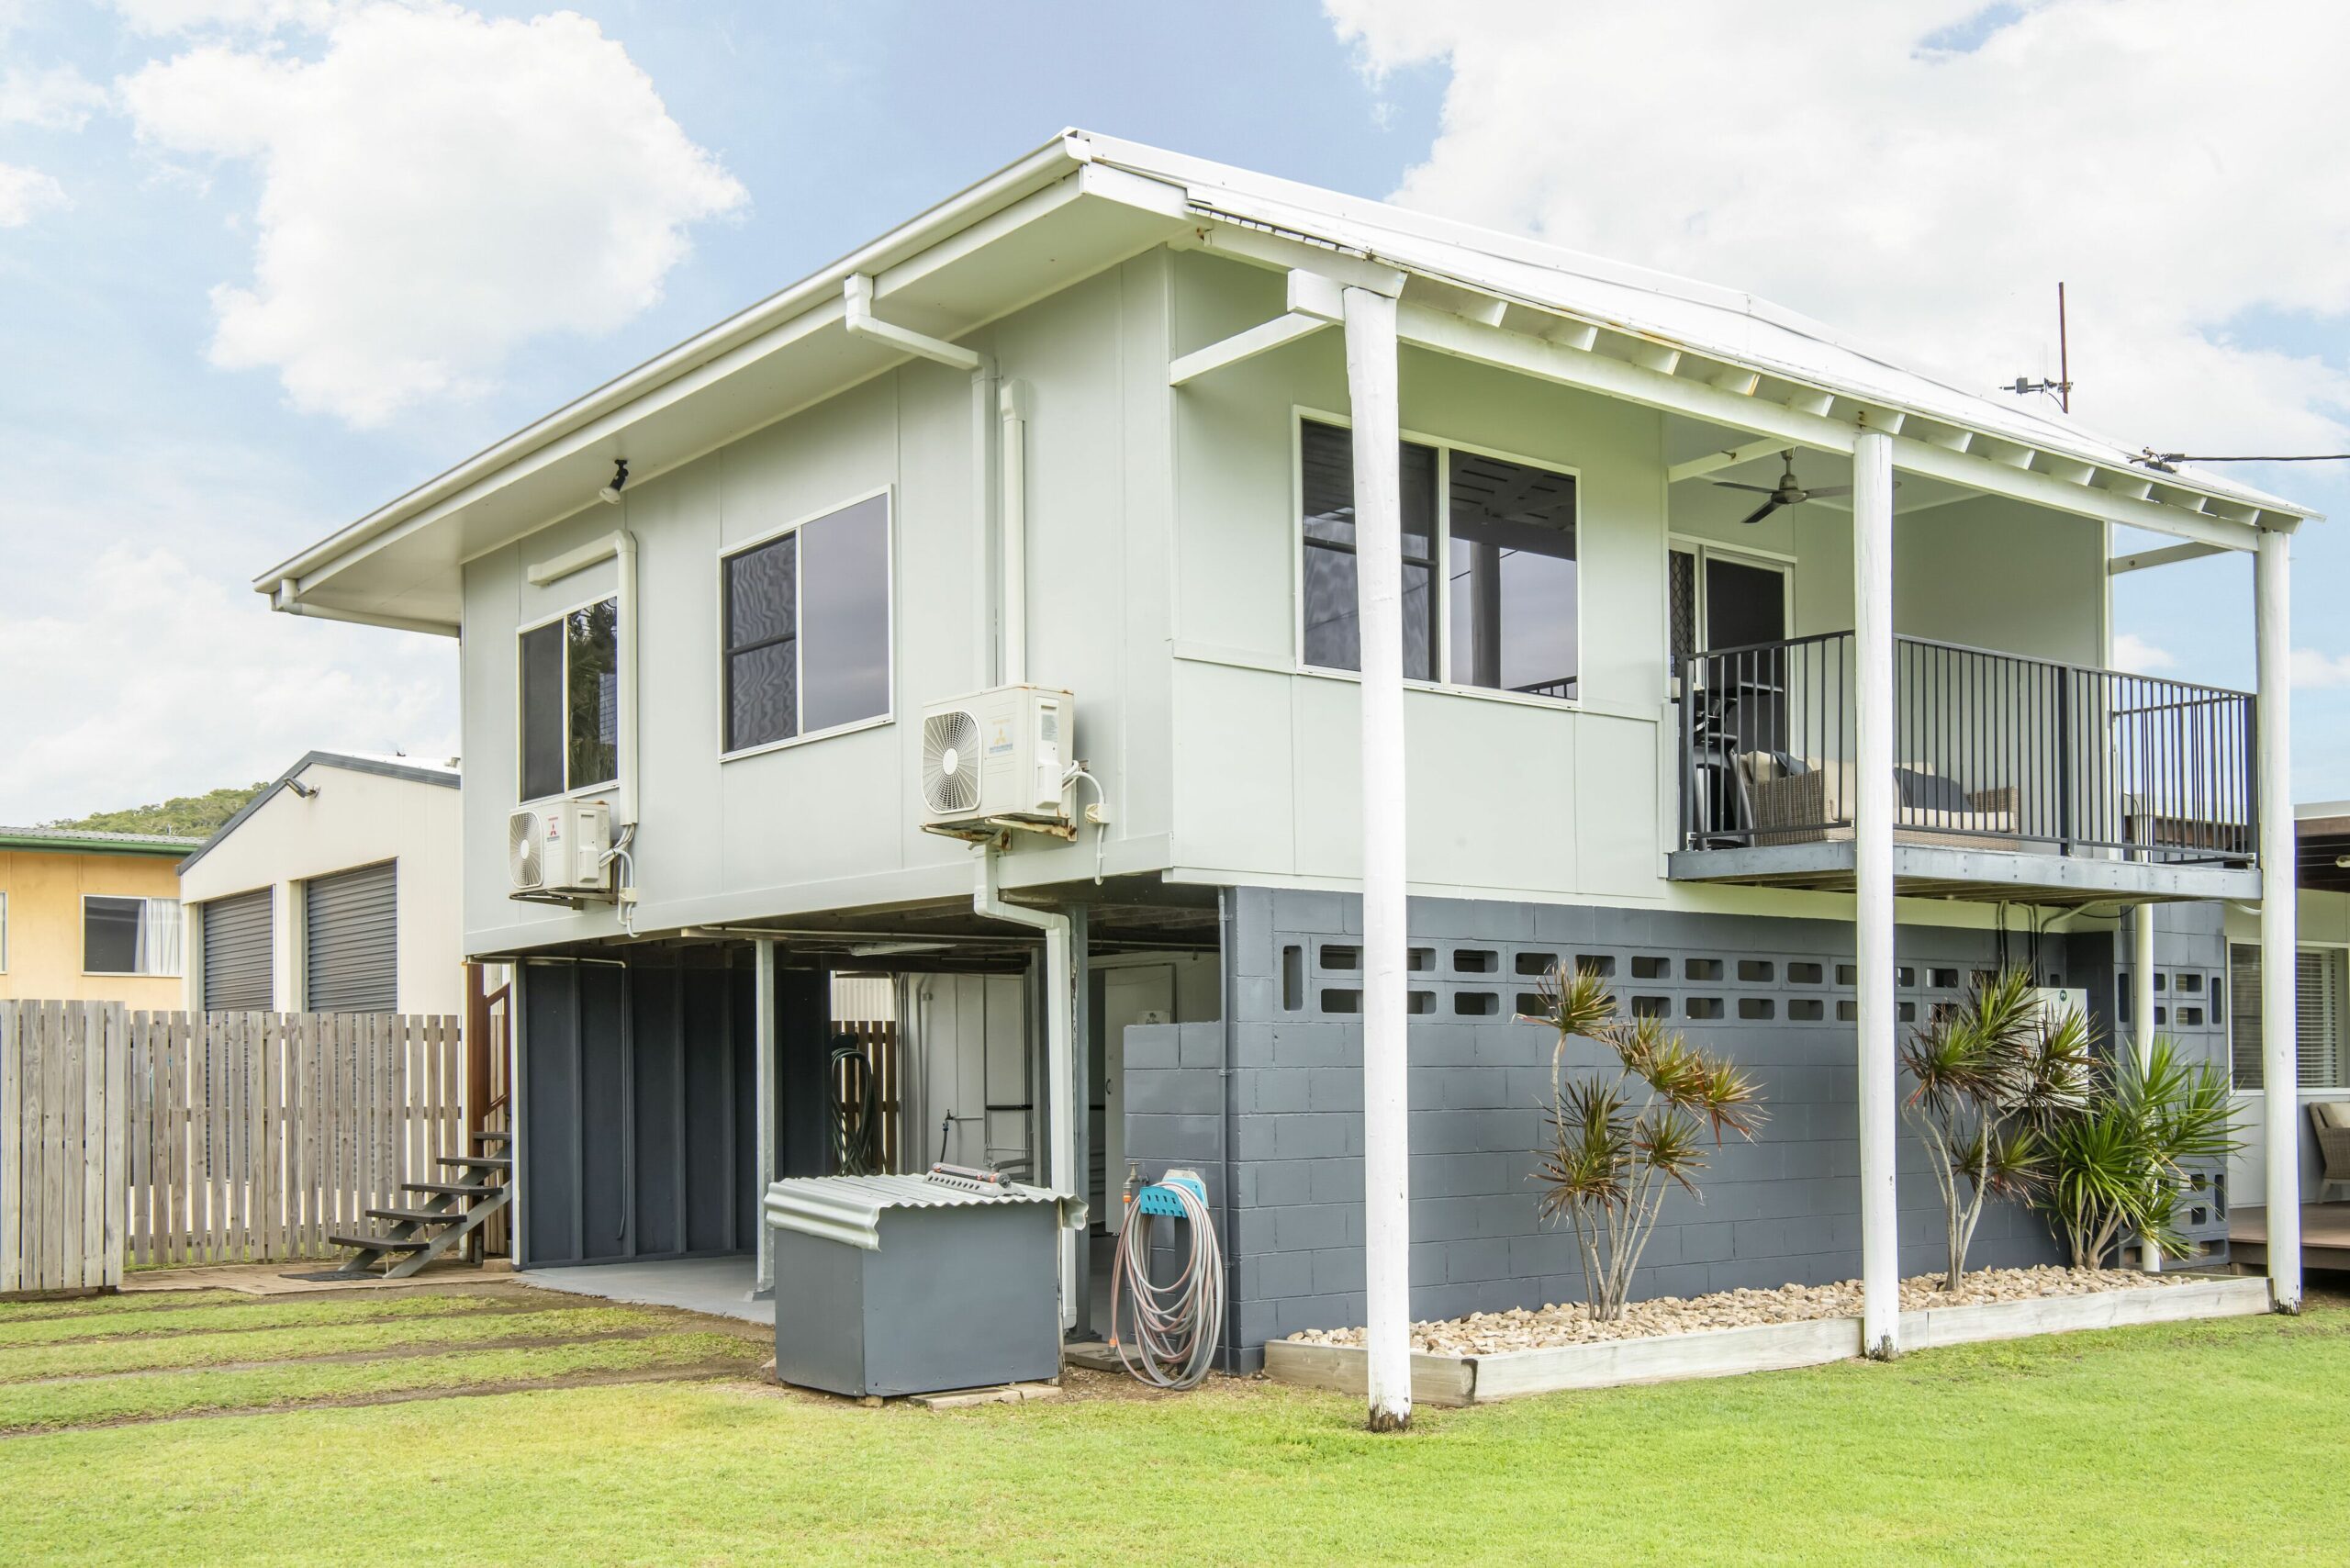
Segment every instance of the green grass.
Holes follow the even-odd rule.
[[[311,1361],[248,1369],[166,1372],[135,1378],[102,1378],[0,1386],[0,1433],[264,1406],[276,1404],[421,1392],[722,1362],[749,1370],[767,1354],[760,1343],[733,1335],[688,1332],[654,1338],[471,1350],[357,1362]]]
[[[98,1298],[92,1302],[137,1303],[108,1312],[83,1311],[59,1313],[38,1307],[0,1307],[0,1348],[99,1338],[431,1318],[512,1309],[512,1299],[488,1295],[380,1295],[262,1299],[225,1293],[226,1301],[214,1302],[215,1293],[192,1293],[190,1297],[167,1296],[163,1305],[152,1294]],[[200,1305],[176,1305],[201,1296]]]
[[[1545,1397],[1471,1411],[1422,1411],[1408,1437],[1365,1435],[1357,1400],[1226,1383],[1180,1399],[1093,1398],[937,1413],[785,1395],[747,1381],[758,1340],[699,1334],[241,1372],[192,1372],[0,1389],[0,1426],[34,1413],[50,1426],[385,1389],[442,1389],[643,1364],[733,1357],[746,1381],[595,1387],[43,1432],[0,1440],[0,1538],[21,1562],[1168,1562],[1818,1563],[2338,1562],[2350,1538],[2350,1311],[2329,1305],[2297,1321],[2266,1317],[2073,1335],[1744,1378]],[[372,1509],[418,1525],[350,1527]],[[135,1413],[107,1402],[141,1390]]]
[[[0,1348],[0,1385],[46,1378],[83,1377],[282,1360],[464,1347],[501,1340],[554,1340],[644,1329],[668,1320],[655,1313],[611,1306],[584,1306],[549,1310],[420,1316],[319,1327],[258,1327],[248,1332],[202,1333]]]

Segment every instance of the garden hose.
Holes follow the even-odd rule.
[[[1168,1181],[1143,1189],[1130,1205],[1117,1241],[1112,1274],[1111,1344],[1125,1369],[1140,1382],[1179,1391],[1194,1387],[1205,1377],[1221,1338],[1225,1305],[1225,1284],[1221,1249],[1205,1199],[1204,1186],[1195,1175],[1170,1172]],[[1189,1249],[1178,1276],[1163,1287],[1151,1282],[1149,1265],[1151,1235],[1159,1217],[1181,1218],[1189,1236]]]
[[[829,1103],[836,1174],[861,1176],[878,1174],[879,1119],[877,1077],[870,1060],[854,1036],[839,1036],[830,1058],[829,1082],[834,1086]]]

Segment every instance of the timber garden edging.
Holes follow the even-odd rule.
[[[1721,1376],[1825,1364],[1861,1355],[1861,1319],[1850,1315],[1796,1322],[1583,1343],[1482,1355],[1413,1354],[1412,1395],[1416,1403],[1454,1407],[1544,1393]],[[1903,1312],[1900,1324],[1901,1345],[1906,1351],[2087,1329],[2263,1314],[2270,1310],[2269,1285],[2264,1277],[2216,1278],[2101,1293]],[[1275,1380],[1360,1395],[1365,1390],[1365,1351],[1360,1348],[1274,1340],[1266,1344],[1265,1373]]]

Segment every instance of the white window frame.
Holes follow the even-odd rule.
[[[616,658],[624,661],[633,658],[632,628],[622,623],[619,610],[618,587],[611,590],[596,594],[519,625],[515,631],[514,731],[515,793],[520,798],[527,738],[521,640],[532,633],[609,600],[613,602]],[[619,785],[618,736],[614,737],[616,766],[614,778],[588,785],[571,786],[568,774],[570,752],[569,716],[570,647],[567,633],[562,640],[564,706],[563,720],[563,769],[566,787],[551,794],[519,799],[519,803],[528,805],[548,801],[591,798],[618,790]]]
[[[131,893],[84,893],[80,894],[81,927],[77,935],[79,946],[79,972],[85,978],[127,979],[184,979],[188,967],[188,946],[189,925],[186,913],[187,906],[182,900]],[[179,912],[180,930],[180,965],[171,971],[109,970],[100,971],[87,969],[87,905],[94,898],[112,901],[137,900],[143,904],[168,903]]]
[[[2302,1085],[2299,1083],[2300,1049],[2297,1019],[2295,1042],[2296,1097],[2304,1101],[2336,1099],[2350,1090],[2350,944],[2297,939],[2295,952],[2327,952],[2346,955],[2340,959],[2344,970],[2345,994],[2341,1000],[2336,1023],[2337,1075],[2342,1081],[2333,1085]],[[2231,1092],[2239,1097],[2257,1099],[2267,1093],[2266,1081],[2258,1087],[2243,1087],[2233,1081],[2233,1048],[2236,1011],[2233,1004],[2234,947],[2250,946],[2257,954],[2261,946],[2257,939],[2241,943],[2229,936],[2224,942],[2228,951],[2221,970],[2222,983],[2229,988],[2229,1010],[2221,1031],[2229,1056],[2228,1068]]]
[[[715,599],[714,640],[716,734],[719,762],[725,763],[892,724],[896,718],[897,535],[894,483],[862,491],[745,539],[723,543],[714,554]],[[885,707],[880,714],[730,750],[731,696],[728,645],[728,564],[734,559],[876,498],[883,500],[887,668]],[[804,553],[795,564],[795,628],[804,623],[805,581]],[[794,631],[795,689],[805,707],[804,639]]]
[[[1431,639],[1437,678],[1404,678],[1406,689],[1557,711],[1578,711],[1584,705],[1583,641],[1586,611],[1583,470],[1578,466],[1405,428],[1399,431],[1399,441],[1433,448],[1437,454],[1435,532],[1431,542]],[[1575,698],[1556,698],[1455,682],[1452,678],[1449,625],[1450,462],[1453,451],[1514,463],[1573,480],[1576,583]],[[1299,675],[1359,683],[1360,672],[1309,664],[1304,657],[1303,428],[1308,420],[1353,431],[1351,416],[1295,403],[1291,408],[1292,487],[1290,511],[1292,597],[1292,670]]]

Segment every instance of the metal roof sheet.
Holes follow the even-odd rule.
[[[0,826],[0,846],[11,847],[75,849],[125,853],[163,855],[175,853],[204,842],[200,837],[39,826]]]
[[[1001,1192],[986,1192],[975,1186],[923,1174],[784,1179],[769,1185],[763,1206],[767,1223],[778,1228],[839,1241],[866,1250],[878,1250],[878,1218],[884,1211],[1051,1203],[1057,1206],[1057,1219],[1063,1226],[1082,1223],[1087,1207],[1081,1200],[1037,1187],[1008,1182]]]

